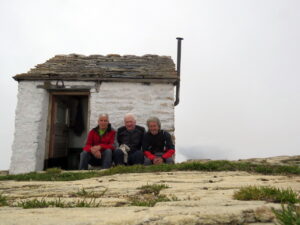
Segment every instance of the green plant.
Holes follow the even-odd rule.
[[[86,207],[90,208],[95,207],[100,207],[101,205],[101,204],[99,201],[97,204],[96,199],[97,198],[93,198],[89,200],[86,199],[80,200],[79,200],[74,203],[72,203],[72,207]]]
[[[16,206],[19,207],[21,207],[25,209],[34,208],[46,208],[51,206],[52,207],[58,207],[65,208],[66,206],[66,204],[60,200],[60,198],[50,201],[46,201],[44,198],[40,200],[38,199],[36,199],[24,200],[20,202],[18,202]]]
[[[146,184],[148,185],[144,185],[138,188],[140,190],[137,195],[131,196],[130,199],[131,205],[137,206],[141,206],[152,207],[158,202],[177,201],[178,199],[174,196],[171,197],[171,199],[169,198],[165,195],[160,194],[160,191],[163,189],[169,188],[169,186],[165,184],[154,184],[150,185]]]
[[[274,187],[264,186],[258,187],[260,186],[245,186],[247,187],[242,187],[239,191],[234,192],[234,198],[238,200],[263,200],[271,202],[282,203],[289,203],[293,204],[299,202],[300,200],[298,194],[289,188],[290,189],[281,189]]]
[[[295,156],[295,157],[283,160],[281,161],[284,163],[293,164],[297,164],[295,165],[300,164],[300,156]]]
[[[107,191],[107,189],[105,189],[101,192],[86,191],[84,188],[81,189],[77,192],[70,195],[76,197],[94,198],[98,198],[103,196]]]
[[[281,208],[282,206],[281,210],[272,209],[276,217],[279,224],[286,225],[300,225],[300,206],[297,206],[293,204],[289,204],[286,206],[285,207],[282,203]]]
[[[62,172],[61,168],[57,168],[56,167],[52,168],[48,168],[46,171],[46,173],[51,174],[58,174],[62,173]]]
[[[167,196],[163,195],[148,195],[150,194],[146,195],[133,196],[130,198],[131,204],[131,205],[136,206],[141,206],[152,207],[158,202],[163,202],[172,201]]]
[[[0,207],[3,206],[8,206],[8,200],[6,196],[4,196],[1,192],[0,194]]]
[[[148,185],[149,184],[142,186],[137,189],[140,189],[140,194],[151,194],[158,195],[162,189],[170,188],[169,187],[169,186],[165,184],[156,184]]]
[[[80,200],[73,202],[65,202],[60,199],[60,198],[53,200],[48,200],[48,201],[43,198],[42,200],[37,199],[25,200],[17,203],[16,207],[21,207],[25,209],[34,208],[40,208],[57,207],[64,208],[83,207],[98,207],[100,206],[100,202],[96,204],[96,200],[97,199],[93,198],[89,200],[86,199]]]

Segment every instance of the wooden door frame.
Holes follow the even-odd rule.
[[[47,132],[46,147],[45,162],[50,159],[53,155],[53,146],[54,142],[53,140],[55,133],[54,126],[53,126],[55,121],[54,121],[56,113],[55,100],[58,96],[86,96],[88,99],[88,109],[89,107],[89,102],[90,92],[86,91],[52,91],[54,92],[49,92],[49,108],[48,113]],[[48,167],[48,165],[44,165],[44,169]],[[88,117],[87,120],[88,122]]]

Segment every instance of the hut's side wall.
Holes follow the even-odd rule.
[[[18,99],[16,111],[14,141],[12,147],[12,154],[10,168],[10,173],[13,174],[42,170],[43,169],[43,165],[45,150],[45,144],[49,99],[48,93],[43,89],[36,88],[36,86],[42,82],[30,82],[24,81],[18,83]]]
[[[160,84],[152,83],[150,84],[134,83],[102,82],[98,93],[95,89],[91,90],[90,105],[90,129],[96,125],[99,113],[108,113],[110,116],[110,120],[114,128],[117,128],[124,125],[123,120],[124,115],[129,112],[135,114],[137,118],[137,124],[146,127],[146,121],[149,116],[156,116],[160,118],[162,123],[162,128],[173,133],[174,129],[174,88],[173,84]]]

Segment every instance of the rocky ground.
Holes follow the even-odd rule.
[[[270,203],[263,201],[241,201],[233,199],[233,195],[240,187],[251,185],[274,186],[280,188],[289,188],[300,193],[300,176],[275,176],[256,174],[252,174],[245,172],[163,172],[165,173],[122,174],[75,181],[61,182],[45,182],[29,181],[25,182],[9,181],[0,181],[0,193],[14,200],[14,205],[18,202],[34,198],[51,200],[56,199],[67,202],[83,199],[74,194],[83,190],[87,192],[102,193],[96,200],[102,206],[95,208],[55,208],[25,209],[18,207],[0,207],[0,225],[19,225],[23,224],[40,225],[61,224],[66,225],[131,224],[186,224],[274,224],[275,220],[271,208],[280,208],[280,204]],[[168,196],[171,201],[165,202],[159,202],[153,207],[130,206],[132,199],[140,197],[140,187],[148,184],[166,184],[169,188],[163,189],[160,193]],[[269,160],[279,164],[286,163],[298,164],[300,156],[295,158],[278,157],[271,159],[255,159],[256,162],[264,163]]]

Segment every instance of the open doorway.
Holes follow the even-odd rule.
[[[65,170],[74,170],[78,169],[80,154],[85,143],[87,135],[88,122],[88,99],[89,93],[85,92],[63,92],[59,93],[51,93],[51,108],[49,121],[48,138],[48,151],[45,155],[44,169],[55,167],[58,167]]]

